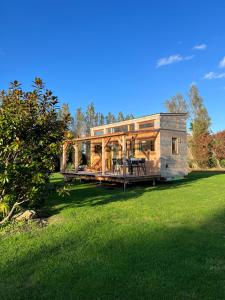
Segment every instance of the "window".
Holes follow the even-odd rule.
[[[178,154],[178,138],[172,138],[172,154],[174,155]]]
[[[136,130],[135,129],[135,125],[133,123],[128,126],[130,126],[129,130],[132,131]]]
[[[115,133],[122,132],[127,132],[128,130],[128,125],[124,125],[122,126],[112,127],[107,129],[107,133],[113,133],[117,132]]]
[[[139,142],[139,151],[155,151],[155,141],[153,140],[143,140]]]
[[[104,131],[102,130],[97,130],[99,131],[94,131],[94,135],[96,136],[105,134],[104,133]]]
[[[147,122],[141,123],[139,123],[139,129],[144,129],[153,128],[154,126],[154,120],[152,120]]]

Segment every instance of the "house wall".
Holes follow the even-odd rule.
[[[135,158],[145,158],[146,162],[146,170],[147,174],[161,174],[162,177],[169,178],[174,178],[174,177],[187,175],[188,171],[187,164],[187,144],[186,121],[186,114],[166,114],[157,114],[133,120],[125,121],[109,125],[99,126],[91,129],[91,135],[94,135],[95,130],[103,130],[106,134],[106,129],[115,126],[135,123],[135,129],[139,131],[135,147]],[[151,138],[151,133],[142,132],[139,128],[139,123],[148,121],[149,120],[154,120],[154,129],[159,129],[159,133],[155,139],[155,151],[150,151],[144,152],[139,150],[139,141]],[[106,161],[106,170],[108,170],[111,166],[112,153],[106,151],[105,155]],[[178,154],[172,154],[172,138],[178,138]],[[92,152],[91,157],[91,163],[93,163],[100,158],[100,155]],[[92,145],[96,143],[101,143],[101,137],[99,140],[95,140],[91,142]],[[122,158],[122,151],[119,151],[118,158]],[[115,137],[110,140],[114,142],[117,138]]]
[[[160,173],[162,177],[169,178],[173,178],[177,176],[184,176],[188,174],[187,161],[187,144],[186,121],[186,116],[161,116],[160,123],[161,130],[160,131],[160,149],[161,153],[160,158]],[[178,138],[178,154],[172,154],[172,138]]]

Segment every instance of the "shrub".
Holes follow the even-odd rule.
[[[69,115],[64,117],[64,119],[59,119],[56,108],[58,102],[56,96],[54,96],[50,90],[45,89],[41,79],[35,78],[32,92],[26,92],[21,89],[21,85],[16,81],[11,83],[8,92],[2,91],[0,95],[0,224],[5,222],[10,219],[17,209],[25,205],[34,206],[42,201],[45,196],[49,180],[50,172],[54,170],[55,158],[59,155],[60,147],[69,119]]]

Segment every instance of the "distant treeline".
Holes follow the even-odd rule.
[[[70,114],[71,118],[70,125],[70,130],[75,137],[85,136],[90,134],[90,128],[101,125],[110,124],[126,120],[133,119],[134,115],[133,114],[129,114],[125,115],[120,111],[117,115],[112,114],[114,113],[108,112],[105,116],[102,112],[97,112],[95,108],[94,104],[92,101],[87,107],[85,111],[81,108],[77,108],[74,115],[73,114],[70,110],[68,104],[63,104],[60,109],[59,112],[59,116],[60,118],[66,115]]]

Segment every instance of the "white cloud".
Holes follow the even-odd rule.
[[[183,56],[179,54],[175,54],[177,55],[172,55],[167,57],[161,58],[157,61],[157,65],[155,66],[159,67],[172,64],[180,62],[180,61],[189,60],[193,59],[194,56],[193,55],[191,56]]]
[[[225,55],[223,58],[219,63],[219,67],[221,68],[225,68]]]
[[[191,49],[196,50],[204,50],[208,47],[207,46],[206,44],[200,44],[196,45]]]
[[[225,73],[220,73],[210,72],[206,74],[205,74],[203,78],[204,79],[208,80],[217,79],[225,78]]]

